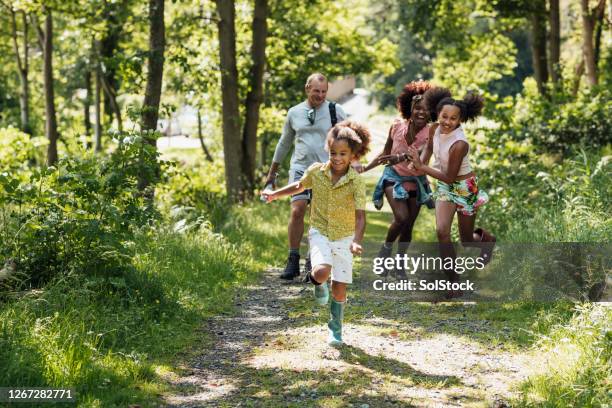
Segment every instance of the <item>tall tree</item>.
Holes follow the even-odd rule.
[[[28,29],[28,24],[26,12],[22,10],[17,11],[10,7],[11,21],[11,31],[15,56],[19,73],[21,89],[20,98],[20,108],[21,130],[26,133],[32,134],[30,123],[29,94],[29,58]],[[16,16],[17,12],[21,15],[23,35],[23,56],[21,56],[17,36],[17,27]]]
[[[164,1],[165,0],[149,0],[149,24],[150,28],[149,41],[149,53],[147,65],[147,79],[144,99],[141,117],[141,127],[143,131],[148,130],[155,131],[157,127],[161,95],[163,74],[165,45]],[[139,189],[144,190],[151,182],[143,175],[138,184]],[[156,142],[154,138],[147,138],[146,141],[154,147]]]
[[[547,58],[546,47],[546,40],[547,36],[546,31],[546,20],[545,15],[546,9],[544,0],[534,0],[533,6],[534,8],[530,16],[532,40],[532,54],[535,77],[539,93],[544,95],[546,92],[546,84],[548,80]]]
[[[57,145],[58,136],[56,115],[52,56],[53,54],[53,22],[52,11],[44,5],[42,10],[45,17],[44,30],[39,25],[37,21],[37,17],[33,14],[34,24],[37,31],[40,45],[43,52],[43,76],[45,100],[45,132],[46,136],[49,141],[47,152],[47,164],[51,166],[55,164],[58,160]]]
[[[101,113],[101,76],[99,66],[96,64],[93,71],[95,80],[94,82],[95,86],[94,91],[94,151],[99,153],[102,149],[102,127],[101,120],[102,122]]]
[[[595,19],[596,25],[594,37],[594,47],[595,65],[597,68],[601,52],[601,39],[603,31],[604,26],[605,6],[605,1],[601,2],[595,10]],[[612,18],[612,7],[610,9],[610,15]],[[612,1],[611,1],[609,5],[612,6]]]
[[[91,68],[88,63],[85,70],[85,85],[86,95],[83,101],[83,106],[84,122],[86,142],[84,144],[84,148],[89,148],[91,132],[92,128],[90,116],[90,111],[92,99],[91,97],[92,93],[92,84],[91,77],[92,75]]]
[[[596,56],[593,42],[596,23],[602,20],[605,8],[605,0],[599,0],[596,7],[591,10],[588,0],[581,0],[582,18],[583,23],[582,27],[583,46],[582,46],[585,65],[587,78],[587,82],[590,86],[597,85],[598,81]]]
[[[218,28],[221,76],[222,82],[222,119],[225,171],[226,186],[228,197],[233,201],[239,200],[243,191],[242,163],[243,157],[243,150],[240,127],[238,88],[238,75],[236,58],[235,0],[216,0],[218,16]]]
[[[102,18],[104,22],[104,28],[98,45],[98,49],[100,54],[101,74],[101,83],[104,94],[104,113],[109,122],[112,122],[113,113],[118,123],[118,129],[122,131],[122,121],[119,108],[116,97],[119,91],[119,82],[117,76],[117,54],[121,52],[119,45],[126,21],[129,15],[129,0],[111,1],[107,0],[103,0]]]
[[[259,119],[259,112],[260,106],[263,100],[263,77],[266,59],[265,53],[267,36],[267,23],[268,7],[267,0],[255,0],[253,20],[252,23],[252,37],[251,54],[252,64],[249,75],[249,91],[246,98],[245,105],[246,116],[243,131],[242,142],[242,146],[244,157],[242,161],[242,171],[245,177],[247,191],[251,192],[255,185],[256,149],[257,151],[257,131]]]
[[[560,81],[561,77],[560,62],[560,23],[559,0],[549,0],[549,25],[550,29],[549,34],[549,70],[553,84],[557,85]]]
[[[147,65],[147,79],[141,119],[141,126],[143,130],[156,130],[159,113],[163,74],[165,43],[164,4],[164,0],[149,0],[149,22],[150,26],[149,47],[149,55]]]

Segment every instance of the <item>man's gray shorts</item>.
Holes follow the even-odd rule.
[[[310,203],[312,190],[308,189],[300,193],[291,196],[291,202],[302,200],[306,200]],[[302,176],[303,176],[304,170],[294,169],[289,169],[289,183],[292,183],[301,180]]]

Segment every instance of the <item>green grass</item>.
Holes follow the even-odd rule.
[[[204,210],[214,215],[214,225],[196,223],[197,217],[187,218],[195,226],[183,234],[173,232],[173,221],[168,220],[155,231],[142,232],[131,244],[134,267],[121,277],[107,278],[75,275],[58,278],[41,290],[11,295],[0,302],[0,385],[8,386],[74,387],[79,394],[79,406],[155,406],[172,387],[166,379],[168,373],[180,371],[179,363],[188,359],[192,350],[208,346],[206,333],[198,329],[206,317],[232,313],[232,300],[242,286],[257,279],[261,271],[270,266],[281,267],[286,255],[289,202],[285,200],[266,205],[256,201],[227,212],[221,204],[203,202]],[[390,323],[371,326],[377,335],[409,340],[415,335],[423,337],[444,333],[460,336],[477,343],[509,351],[537,351],[548,370],[531,378],[518,387],[522,394],[513,404],[519,406],[603,406],[610,403],[610,326],[610,309],[598,304],[577,309],[570,303],[498,303],[468,304],[399,302],[350,288],[350,309],[346,317],[349,323],[368,325],[368,316],[378,315]],[[375,397],[360,399],[347,396],[365,388],[370,380],[359,373],[345,372],[339,382],[325,381],[327,373],[283,371],[278,376],[267,370],[252,371],[249,376],[257,376],[260,387],[241,390],[247,404],[275,406],[289,402],[276,399],[278,387],[289,388],[298,383],[318,383],[322,406],[344,406],[348,402],[368,402],[372,407],[383,402]],[[604,238],[609,241],[610,224],[607,212],[569,206],[558,210],[542,209],[542,219],[536,218],[526,231],[519,227],[526,220],[517,220],[510,228],[516,241],[546,241],[552,237],[574,237],[581,241]],[[410,382],[433,387],[454,385],[452,379],[441,386],[438,378],[421,378],[407,367],[393,367],[393,362],[352,349],[343,353],[342,359],[381,371],[389,377],[398,369]],[[314,312],[308,296],[290,303],[290,317],[301,316],[300,325],[323,325],[327,318],[326,313]],[[373,245],[382,242],[391,218],[390,212],[369,211],[365,238]],[[412,237],[415,242],[435,242],[434,212],[422,208]],[[212,167],[199,183],[218,182],[218,175]],[[310,388],[294,387],[296,397]],[[374,180],[370,177],[368,191],[372,190]],[[195,164],[199,159],[194,155],[190,163]]]
[[[568,323],[555,325],[547,336],[542,336],[536,347],[541,354],[541,373],[531,377],[519,387],[522,396],[514,401],[514,405],[520,407],[608,407],[612,402],[611,384],[612,380],[612,332],[610,324],[612,320],[612,310],[609,306],[601,304],[591,304],[577,307],[574,315]]]
[[[235,210],[235,216],[230,216],[224,230],[229,239],[204,227],[188,234],[178,234],[163,226],[156,232],[141,233],[133,244],[133,269],[121,277],[108,278],[65,276],[49,283],[43,290],[13,295],[0,306],[0,385],[9,386],[73,387],[78,393],[78,406],[126,406],[131,403],[154,407],[170,386],[165,379],[164,373],[178,370],[177,362],[187,358],[191,349],[206,346],[206,333],[198,329],[205,317],[231,313],[234,295],[241,286],[254,281],[265,266],[266,251],[259,260],[254,258],[256,242],[270,248],[268,258],[272,260],[276,241],[280,242],[275,229],[280,223],[279,207],[249,206]]]

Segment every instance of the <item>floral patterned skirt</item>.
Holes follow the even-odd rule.
[[[439,180],[437,182],[437,189],[434,196],[437,201],[446,201],[455,203],[457,206],[457,212],[461,214],[470,216],[475,214],[477,209],[489,200],[488,194],[478,188],[478,180],[475,175],[464,180],[456,181],[450,185]]]

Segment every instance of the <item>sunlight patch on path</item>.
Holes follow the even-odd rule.
[[[296,282],[288,284],[279,282],[277,270],[269,270],[258,285],[248,286],[236,300],[236,313],[231,316],[218,316],[209,320],[201,330],[211,341],[196,352],[179,374],[167,380],[175,389],[174,394],[166,396],[166,403],[172,407],[235,406],[240,403],[249,406],[304,406],[311,407],[352,406],[479,407],[488,407],[511,396],[511,387],[530,373],[529,354],[522,352],[511,352],[456,334],[431,330],[434,326],[412,325],[409,319],[403,322],[379,316],[349,318],[344,331],[346,346],[336,349],[326,345],[326,323],[328,310],[312,305],[311,287]],[[366,300],[359,307],[374,311],[377,304]],[[445,327],[455,324],[451,319],[447,319]],[[470,325],[467,330],[478,330]]]
[[[485,394],[509,398],[511,384],[523,380],[527,375],[529,363],[526,355],[495,352],[463,337],[447,334],[436,334],[431,337],[409,341],[402,341],[391,336],[376,335],[378,326],[356,325],[346,325],[345,336],[347,346],[339,350],[327,346],[325,342],[327,333],[324,327],[315,326],[298,328],[271,333],[266,346],[256,349],[254,355],[245,359],[244,363],[258,370],[263,368],[300,371],[327,371],[342,372],[356,370],[379,379],[372,384],[371,392],[386,395],[390,392],[419,406],[418,400],[428,401],[423,406],[438,403],[452,406],[462,399],[482,400]]]

